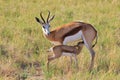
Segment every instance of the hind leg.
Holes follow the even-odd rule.
[[[90,53],[91,57],[91,61],[90,65],[89,70],[93,70],[92,69],[94,65],[95,52],[94,51],[92,48],[93,47],[89,47],[92,45],[89,45],[85,44]]]
[[[89,70],[93,70],[92,69],[94,65],[94,62],[95,54],[94,50],[92,48],[90,49],[89,50],[91,54],[91,61],[90,65]]]
[[[91,35],[85,34],[84,31],[82,37],[85,45],[89,51],[91,56],[91,62],[89,68],[89,70],[93,70],[92,69],[94,65],[95,52],[94,51],[92,48],[92,42],[94,38],[94,36],[89,36]]]

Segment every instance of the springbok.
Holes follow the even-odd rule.
[[[74,46],[60,45],[55,46],[49,49],[51,50],[48,50],[54,54],[52,55],[48,55],[47,69],[49,70],[49,63],[53,60],[58,58],[62,56],[70,56],[71,62],[72,65],[72,58],[73,56],[75,61],[76,67],[77,69],[78,67],[77,56],[81,51],[83,47],[84,43],[85,42],[78,42],[78,44]]]
[[[95,28],[90,24],[82,22],[72,22],[61,26],[51,31],[49,30],[50,26],[50,22],[53,20],[55,15],[54,14],[51,18],[50,16],[50,12],[48,11],[49,12],[48,15],[47,20],[45,21],[42,15],[42,11],[40,14],[40,16],[42,20],[38,19],[40,18],[35,17],[36,21],[42,25],[42,28],[44,36],[51,42],[55,45],[62,45],[60,44],[66,45],[67,43],[82,39],[83,40],[85,45],[91,54],[91,61],[89,69],[91,70],[94,64],[94,61],[95,53],[92,47],[94,47],[96,45],[97,41],[97,32]],[[94,45],[92,45],[92,41],[93,42],[96,37],[96,41]]]

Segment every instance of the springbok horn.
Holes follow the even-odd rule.
[[[42,11],[40,14],[40,16],[44,23],[45,23],[45,21],[42,15]]]
[[[48,12],[47,23],[49,22],[50,12],[49,10]]]

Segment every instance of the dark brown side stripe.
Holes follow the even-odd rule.
[[[64,50],[63,51],[63,52],[70,53],[74,53],[74,51]]]
[[[67,33],[63,36],[63,41],[65,38],[65,37],[74,35],[75,34],[79,32],[82,28],[82,26],[78,26],[80,27],[77,27],[73,29],[69,32]]]

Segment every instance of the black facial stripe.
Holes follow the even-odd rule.
[[[44,25],[43,28],[45,29]]]

